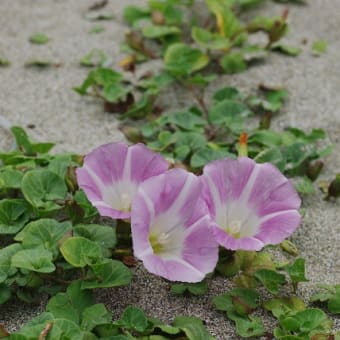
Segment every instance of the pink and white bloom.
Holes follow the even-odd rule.
[[[161,175],[151,178],[140,185],[138,192],[132,204],[131,221],[134,255],[141,260],[148,271],[172,281],[193,282],[200,282],[206,274],[213,271],[218,259],[218,245],[211,231],[212,221],[207,207],[201,196],[202,185],[200,180],[197,176],[182,169],[173,169]]]
[[[91,152],[85,157],[83,167],[77,169],[77,179],[79,187],[83,189],[87,197],[90,201],[98,210],[101,215],[113,218],[125,219],[130,218],[131,202],[137,191],[140,184],[147,179],[165,172],[168,168],[168,162],[158,154],[151,151],[144,144],[138,144],[130,146],[124,143],[110,143],[99,147]]]
[[[294,232],[300,222],[300,216],[298,211],[301,201],[291,182],[276,168],[269,163],[259,164],[245,156],[235,160],[229,159],[217,160],[205,166],[202,177],[204,187],[203,196],[208,206],[215,223],[213,230],[216,239],[219,244],[228,249],[235,250],[241,249],[246,250],[259,250],[268,244],[278,244]]]

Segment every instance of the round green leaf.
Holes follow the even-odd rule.
[[[102,258],[102,253],[101,248],[98,244],[83,237],[71,237],[66,240],[61,246],[60,250],[66,261],[75,267],[84,267],[93,263],[98,259]]]
[[[60,223],[53,219],[42,219],[29,223],[20,233],[16,235],[15,240],[22,241],[23,246],[26,248],[35,248],[33,247],[41,246],[50,251],[55,255],[59,254],[58,253],[58,241],[64,236],[67,231],[71,230],[71,222],[66,222]]]
[[[103,288],[113,287],[118,286],[129,284],[131,280],[132,276],[131,272],[122,262],[110,259],[106,259],[101,262],[91,265],[91,269],[89,272],[89,277],[90,279],[82,282],[82,289]],[[92,278],[95,277],[95,279]]]
[[[18,268],[22,268],[38,272],[45,273],[49,273],[54,271],[55,267],[52,261],[52,253],[41,247],[33,249],[26,249],[18,251],[11,259],[11,265]]]
[[[51,201],[66,199],[65,198],[67,193],[67,187],[63,179],[59,176],[53,172],[48,170],[33,170],[26,173],[23,178],[22,183],[22,191],[27,201],[35,207],[42,208],[46,210],[50,210],[59,209],[60,207]]]
[[[197,27],[193,27],[192,30],[192,37],[196,43],[197,43],[206,48],[219,50],[228,49],[231,47],[231,43],[230,39],[224,37],[216,33],[213,33],[207,30]]]
[[[169,26],[161,25],[163,26],[157,25],[151,25],[144,27],[142,31],[143,35],[147,38],[152,38],[150,39],[156,38],[160,38],[169,35],[180,34],[181,32],[179,28],[175,26]]]
[[[142,310],[132,306],[128,306],[124,311],[119,322],[119,324],[121,324],[126,328],[135,330],[139,332],[143,332],[147,327],[148,322],[146,317]]]
[[[29,220],[30,216],[30,211],[29,206],[25,200],[19,199],[4,199],[0,201],[0,234],[14,234],[18,232],[25,224]]]
[[[180,76],[189,75],[194,72],[204,68],[209,62],[209,57],[201,51],[199,49],[193,48],[188,45],[181,43],[176,43],[171,45],[170,45],[165,54],[164,59],[166,69],[175,75]]]

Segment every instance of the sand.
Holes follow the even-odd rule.
[[[88,71],[79,65],[79,60],[93,48],[101,49],[111,56],[115,66],[123,56],[119,46],[127,29],[121,17],[123,7],[128,4],[137,4],[143,1],[125,1],[111,0],[105,11],[115,13],[115,20],[96,23],[83,19],[88,7],[94,1],[58,0],[33,0],[29,1],[1,0],[0,7],[0,56],[5,57],[11,61],[11,66],[0,69],[0,114],[14,124],[25,127],[35,125],[27,130],[34,140],[56,142],[55,152],[69,151],[85,153],[101,144],[124,139],[114,115],[105,113],[100,101],[81,97],[71,89],[83,81]],[[280,130],[288,126],[295,126],[307,130],[314,128],[324,128],[335,147],[333,154],[327,158],[325,168],[320,178],[329,181],[340,168],[340,37],[340,0],[310,0],[308,6],[289,6],[291,29],[285,41],[303,48],[303,52],[298,58],[292,58],[273,54],[262,64],[254,66],[242,74],[231,76],[223,76],[208,87],[206,97],[215,89],[227,85],[236,85],[247,91],[254,89],[261,83],[284,86],[289,89],[290,97],[282,112],[274,120],[273,128]],[[116,316],[128,305],[133,304],[144,309],[148,315],[171,321],[176,314],[196,315],[205,320],[208,328],[219,339],[237,339],[232,325],[224,316],[212,310],[211,297],[226,291],[232,284],[226,279],[215,279],[209,283],[209,294],[203,297],[181,298],[170,296],[168,283],[146,272],[141,266],[137,266],[133,281],[129,286],[116,289],[107,289],[97,292],[98,301],[104,302]],[[290,239],[299,247],[301,256],[306,259],[308,283],[300,284],[298,295],[307,300],[316,288],[317,283],[340,283],[340,215],[339,202],[326,202],[320,193],[304,199],[305,215],[301,226]],[[16,329],[43,309],[45,301],[39,306],[29,306],[19,303],[0,306],[0,323],[4,323],[9,329]],[[164,97],[168,107],[182,108],[194,100],[173,90]],[[24,68],[25,61],[33,58],[47,58],[61,66],[42,70]],[[319,57],[312,56],[311,45],[317,39],[325,39],[329,45],[327,53]],[[31,35],[41,31],[51,37],[47,45],[32,45],[28,40]],[[269,1],[259,12],[263,14],[280,14],[285,7]],[[95,35],[88,33],[91,28],[99,24],[106,28],[105,32]],[[272,328],[273,319],[265,313],[265,324]],[[340,331],[340,322],[334,318],[336,327]],[[304,39],[308,44],[302,45]]]

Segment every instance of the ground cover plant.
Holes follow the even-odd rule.
[[[21,339],[213,339],[201,319],[175,314],[171,324],[165,324],[133,306],[128,306],[118,320],[112,321],[112,315],[103,304],[96,304],[92,290],[128,285],[133,278],[133,267],[138,257],[149,272],[168,280],[171,293],[179,295],[199,295],[208,292],[207,282],[217,276],[228,277],[235,287],[212,298],[214,307],[232,321],[239,336],[284,339],[338,339],[329,316],[339,314],[339,286],[322,285],[309,303],[298,297],[300,283],[306,282],[305,260],[298,255],[298,249],[287,238],[298,227],[303,211],[299,195],[316,194],[314,182],[323,169],[323,160],[333,149],[323,141],[327,135],[321,128],[306,132],[291,126],[280,132],[270,129],[271,119],[277,115],[289,95],[289,89],[269,87],[262,83],[254,93],[244,93],[233,87],[221,87],[207,100],[204,95],[205,87],[222,72],[231,73],[244,71],[253,61],[275,51],[297,56],[298,49],[278,43],[287,30],[287,11],[277,18],[255,18],[245,23],[239,18],[248,6],[261,5],[259,0],[210,0],[205,3],[211,14],[202,28],[195,14],[187,21],[185,8],[195,5],[193,1],[150,1],[147,8],[127,7],[123,16],[133,28],[126,38],[127,57],[120,62],[124,72],[108,68],[106,55],[96,51],[82,59],[83,66],[95,66],[82,85],[74,89],[82,95],[91,95],[103,99],[106,110],[119,113],[122,130],[133,145],[115,143],[99,146],[87,155],[49,153],[54,144],[33,142],[21,127],[11,127],[18,149],[0,154],[0,229],[1,237],[0,260],[0,304],[9,303],[14,297],[30,304],[38,301],[43,293],[49,297],[45,312],[30,321],[18,331],[10,332],[0,324],[0,338]],[[178,86],[192,95],[192,105],[180,111],[165,112],[158,106],[163,90],[171,86]],[[158,73],[145,75],[136,81],[126,76],[147,59],[162,59],[165,67]],[[267,329],[257,313],[260,309],[270,312],[277,320],[276,329]],[[95,12],[106,6],[105,1],[96,3],[87,20],[112,20],[112,15]],[[250,45],[247,37],[257,31],[265,31],[268,40],[264,46]],[[325,190],[325,199],[333,199],[340,195],[338,174]],[[278,261],[272,252],[275,247],[286,253],[287,261]],[[49,40],[43,33],[30,40],[41,45]],[[291,296],[282,296],[283,286],[291,287]]]

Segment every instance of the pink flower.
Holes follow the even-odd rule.
[[[123,219],[130,218],[131,202],[137,191],[140,183],[153,176],[158,175],[166,171],[168,167],[168,163],[159,155],[151,151],[144,144],[137,144],[130,147],[123,143],[113,143],[102,145],[91,152],[85,157],[83,167],[77,169],[77,178],[79,187],[83,189],[87,197],[98,210],[101,215],[110,217]]]
[[[246,157],[242,157],[236,160],[226,159],[215,161],[205,166],[202,178],[204,187],[203,196],[208,206],[215,223],[213,230],[216,239],[219,244],[228,249],[259,250],[268,244],[278,244],[294,232],[300,222],[300,216],[298,211],[301,201],[291,182],[272,165],[268,163],[262,164],[257,164],[252,160]]]
[[[201,197],[202,184],[199,178],[193,174],[181,169],[173,169],[161,175],[151,178],[140,185],[138,192],[132,204],[131,221],[134,255],[141,260],[148,271],[173,281],[192,282],[202,281],[206,274],[214,270],[218,257],[218,246],[211,232],[211,221],[207,207]]]

